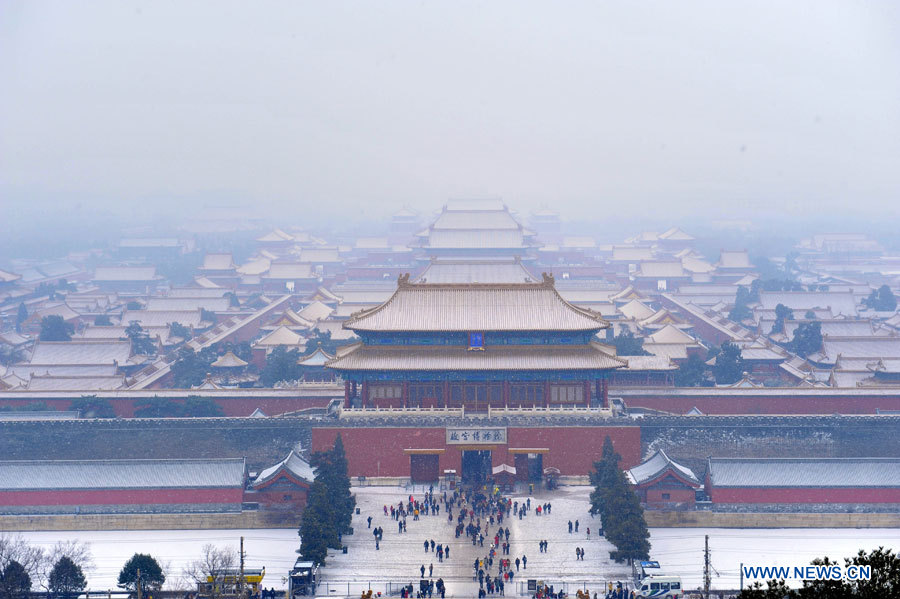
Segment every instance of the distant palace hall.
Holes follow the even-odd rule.
[[[410,283],[408,274],[400,277],[396,291],[383,305],[354,314],[343,325],[361,337],[359,342],[341,349],[327,365],[345,379],[345,408],[463,408],[466,413],[486,412],[489,408],[607,406],[607,382],[610,372],[627,364],[610,353],[610,348],[595,341],[594,336],[609,325],[598,313],[567,303],[555,289],[553,277],[544,273],[542,282],[445,284]]]

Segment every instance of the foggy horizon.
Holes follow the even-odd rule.
[[[381,221],[405,205],[429,215],[451,197],[499,197],[520,213],[549,206],[571,221],[635,220],[647,215],[681,224],[688,219],[807,219],[814,213],[863,219],[892,208],[900,188],[900,96],[898,8],[888,3],[764,3],[723,8],[715,2],[575,5],[562,9],[531,3],[486,3],[353,5],[274,2],[261,6],[199,2],[171,4],[9,2],[0,7],[0,71],[5,91],[0,100],[0,192],[10,224],[37,213],[74,212],[179,219],[218,208],[249,208],[262,218],[313,223]]]

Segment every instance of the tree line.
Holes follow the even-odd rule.
[[[799,589],[788,588],[784,580],[768,580],[765,585],[756,581],[748,588],[741,591],[737,599],[883,599],[900,597],[900,557],[891,550],[880,547],[867,554],[863,549],[853,558],[845,558],[842,570],[846,571],[848,566],[870,566],[872,576],[867,580],[805,580]],[[830,566],[838,564],[826,557],[814,559],[811,563],[816,566]]]
[[[0,533],[0,599],[28,599],[34,589],[41,589],[54,599],[75,599],[88,588],[87,574],[94,568],[92,556],[88,545],[77,541],[59,542],[49,549],[29,544],[20,536]],[[232,547],[222,547],[209,544],[203,546],[199,558],[187,564],[182,571],[182,577],[173,581],[176,589],[192,585],[194,590],[209,579],[219,580],[228,572],[237,568],[239,560],[237,551]],[[127,560],[118,574],[117,584],[120,589],[134,592],[139,585],[143,592],[160,590],[167,580],[166,568],[152,555],[137,552]],[[214,586],[206,595],[214,599],[225,594],[226,589]]]

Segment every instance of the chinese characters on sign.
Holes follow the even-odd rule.
[[[473,426],[469,427],[446,428],[446,444],[503,444],[507,443],[507,429],[504,427],[486,427]]]

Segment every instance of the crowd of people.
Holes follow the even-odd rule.
[[[552,504],[548,502],[533,505],[531,496],[521,500],[504,497],[496,487],[492,493],[485,489],[467,488],[436,494],[432,486],[421,496],[410,495],[403,501],[383,507],[383,514],[396,522],[398,534],[407,534],[407,520],[417,521],[424,517],[435,517],[446,513],[446,524],[453,527],[455,538],[459,539],[464,535],[477,548],[484,548],[483,554],[472,562],[472,580],[478,582],[478,599],[490,596],[504,596],[519,575],[527,571],[528,557],[524,554],[512,556],[511,531],[508,524],[510,518],[525,519],[529,514],[544,516],[552,514]],[[447,589],[443,578],[432,579],[435,573],[435,561],[439,565],[450,559],[451,551],[449,543],[429,538],[422,541],[423,551],[430,558],[418,567],[419,580],[417,585],[412,582],[402,588],[399,595],[404,599],[431,599],[436,595],[444,599]],[[563,599],[567,596],[563,589],[556,590],[552,585],[543,585],[532,594],[534,599]],[[630,599],[620,585],[613,589],[611,584],[606,597],[610,599]],[[372,530],[377,550],[383,537],[383,529],[378,525]],[[568,533],[579,532],[580,522],[576,520],[568,522]],[[548,553],[548,540],[539,540],[538,545],[539,552]],[[576,560],[585,560],[585,548],[576,547]],[[579,591],[579,599],[591,599],[591,593]],[[366,520],[368,527],[372,528],[373,518],[369,515]],[[600,599],[597,592],[592,599]]]

